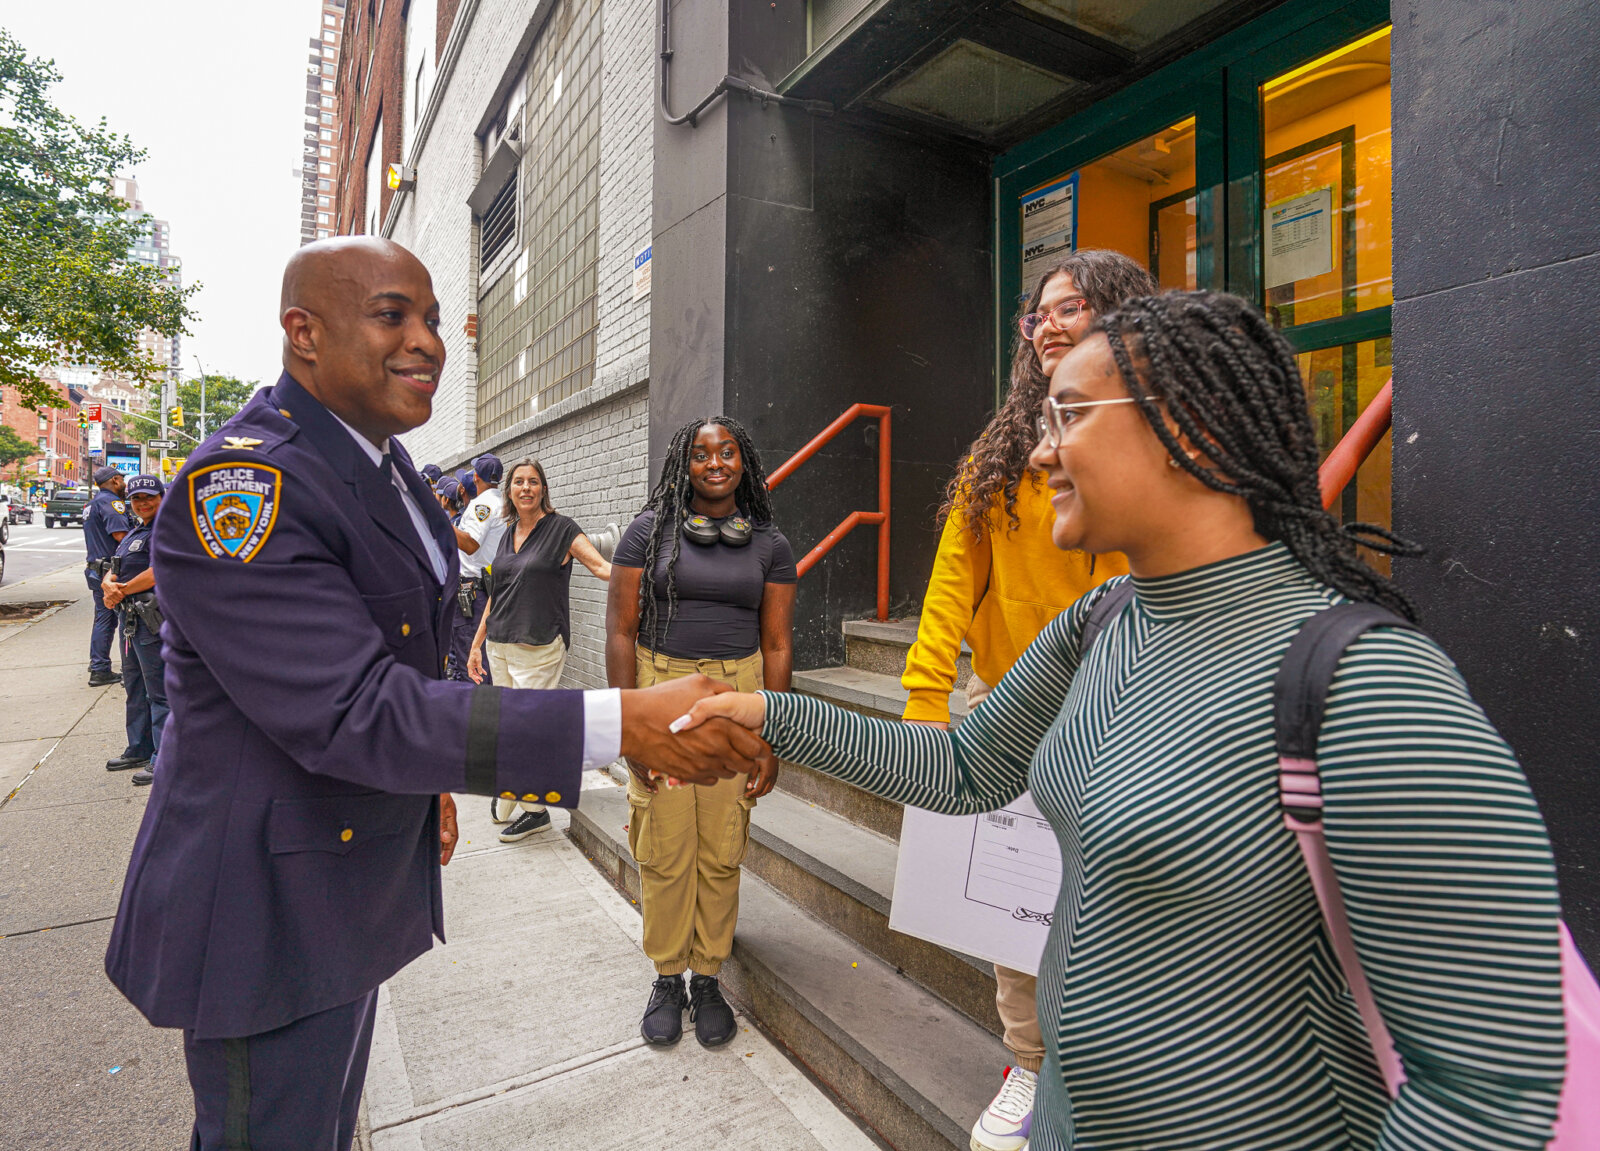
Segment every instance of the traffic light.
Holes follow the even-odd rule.
[[[181,406],[175,406],[171,409],[170,418],[171,427],[180,428],[184,426],[184,418]]]
[[[81,430],[87,430],[89,422],[88,417],[86,412],[80,411],[77,418],[78,424]]]

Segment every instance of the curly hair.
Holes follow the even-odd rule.
[[[1212,489],[1242,497],[1250,507],[1257,532],[1269,540],[1281,541],[1314,577],[1353,600],[1377,603],[1415,622],[1416,608],[1398,587],[1360,559],[1357,543],[1391,555],[1417,555],[1423,550],[1375,523],[1340,524],[1322,505],[1319,477],[1320,452],[1294,350],[1258,309],[1238,297],[1218,292],[1171,292],[1132,300],[1100,319],[1124,386],[1167,451],[1170,461]]]
[[[676,565],[681,553],[683,519],[688,515],[693,495],[689,466],[692,447],[698,432],[709,424],[724,427],[739,445],[743,473],[734,495],[739,510],[760,526],[772,523],[771,501],[764,468],[748,431],[734,418],[720,415],[689,421],[676,431],[666,452],[661,475],[645,506],[655,514],[646,543],[639,593],[640,621],[639,635],[650,637],[645,646],[654,651],[661,631],[654,574],[670,530],[671,549],[666,572],[668,610],[665,628],[669,630],[677,612]]]
[[[942,526],[952,512],[962,512],[976,542],[990,525],[991,504],[1001,494],[1009,532],[1021,527],[1016,505],[1019,486],[1027,470],[1027,458],[1038,441],[1036,421],[1049,384],[1031,342],[1023,339],[1017,323],[1012,326],[1014,344],[1009,391],[1003,403],[968,450],[963,462],[947,485],[936,521]],[[1038,309],[1046,287],[1056,277],[1067,273],[1096,316],[1103,316],[1131,298],[1153,294],[1160,289],[1149,271],[1123,253],[1102,249],[1086,249],[1068,254],[1041,274],[1016,316],[1016,320]]]

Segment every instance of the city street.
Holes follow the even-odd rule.
[[[5,546],[6,556],[5,587],[10,587],[34,576],[53,571],[65,564],[83,560],[85,555],[82,527],[75,525],[50,529],[44,528],[42,509],[34,509],[34,524],[15,524],[11,526],[9,543]]]
[[[798,1151],[870,1151],[876,1144],[746,1019],[728,1047],[703,1051],[690,1036],[673,1050],[646,1048],[637,1031],[653,972],[640,950],[640,915],[567,838],[568,812],[553,810],[553,828],[516,845],[499,844],[483,799],[460,797],[463,844],[444,874],[449,947],[437,945],[382,988],[358,1147],[367,1151],[494,1147],[506,1151],[564,1146],[688,1151],[705,1147]],[[128,858],[150,792],[102,765],[124,748],[122,688],[84,686],[90,603],[75,563],[0,589],[0,605],[72,600],[30,622],[0,622],[0,1004],[0,1062],[9,1072],[0,1100],[0,1145],[39,1151],[165,1151],[186,1145],[192,1112],[179,1033],[149,1027],[103,975],[103,960]],[[79,530],[39,531],[52,537],[81,548]],[[592,771],[584,789],[613,789],[611,777]]]

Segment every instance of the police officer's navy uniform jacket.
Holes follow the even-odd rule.
[[[135,519],[129,513],[125,501],[113,492],[102,488],[97,490],[85,511],[83,526],[86,550],[86,562],[93,562],[110,558],[115,555],[119,543],[111,533],[131,531]]]
[[[166,497],[154,530],[153,559],[161,591],[171,708],[151,796],[135,846],[107,956],[108,976],[154,1025],[189,1028],[201,1039],[254,1035],[363,996],[443,936],[437,793],[507,794],[561,807],[577,804],[584,747],[584,697],[579,691],[512,691],[439,680],[455,607],[456,549],[447,518],[399,445],[391,440],[392,466],[423,511],[449,567],[441,585],[397,491],[326,409],[286,373],[195,451]]]

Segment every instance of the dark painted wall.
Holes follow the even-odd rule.
[[[893,405],[892,606],[904,613],[919,605],[938,538],[933,518],[941,487],[993,404],[989,161],[983,154],[889,134],[738,96],[719,104],[685,144],[687,130],[658,125],[652,337],[651,448],[655,471],[673,425],[716,406],[749,425],[770,471],[856,401]],[[800,557],[851,511],[877,509],[877,424],[863,420],[803,467],[774,495],[778,522]],[[859,528],[801,581],[796,621],[797,667],[815,667],[844,661],[840,621],[872,613],[876,596],[876,530]],[[727,4],[730,69],[763,86],[771,86],[804,52],[799,0],[754,6]],[[673,61],[674,110],[685,111],[716,81],[679,84],[681,48]],[[718,163],[726,179],[719,196],[706,172]]]
[[[1427,558],[1397,565],[1397,574],[1420,604],[1424,623],[1457,661],[1480,702],[1522,759],[1555,843],[1566,915],[1591,962],[1600,960],[1600,861],[1595,850],[1600,803],[1600,372],[1600,92],[1594,78],[1600,35],[1592,0],[1397,0],[1393,8],[1395,367],[1394,493],[1396,529],[1429,547]]]

